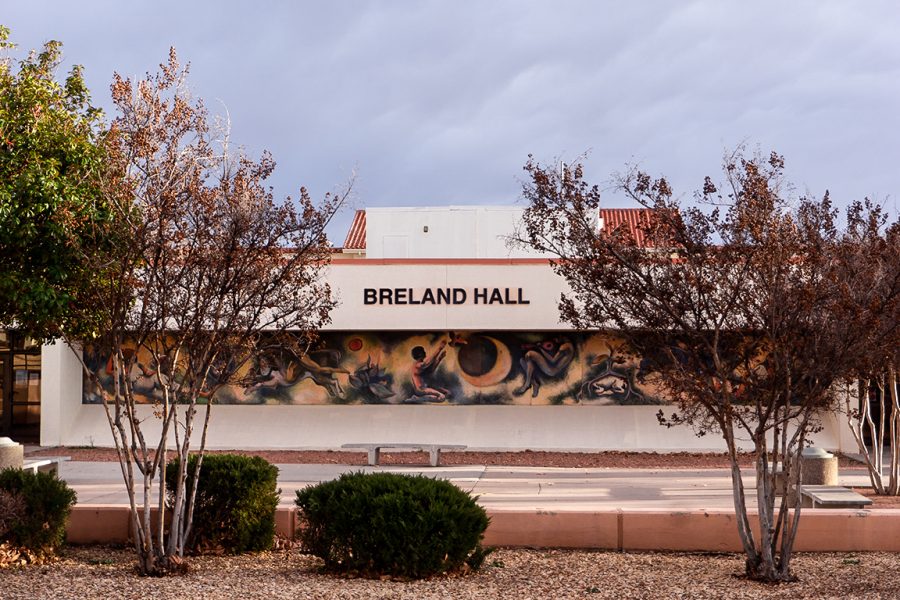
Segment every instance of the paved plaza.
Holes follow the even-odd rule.
[[[606,469],[478,466],[422,467],[396,466],[366,467],[344,465],[278,464],[282,506],[292,505],[296,490],[312,484],[337,478],[341,473],[356,471],[384,471],[423,475],[446,479],[479,497],[479,503],[489,510],[603,511],[619,509],[676,510],[729,509],[733,508],[731,478],[726,469]],[[70,461],[62,464],[59,475],[77,491],[79,504],[127,504],[119,463]],[[840,471],[840,485],[865,487],[869,482],[865,472],[857,469]],[[745,484],[748,489],[748,504],[755,506],[752,472],[745,470]]]

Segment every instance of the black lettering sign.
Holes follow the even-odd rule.
[[[435,305],[448,304],[459,305],[466,304],[470,297],[468,291],[464,288],[425,288],[419,296],[414,288],[363,288],[363,304],[368,305],[421,305],[428,304]],[[523,288],[472,288],[472,304],[479,304],[528,305],[531,301],[524,298]]]

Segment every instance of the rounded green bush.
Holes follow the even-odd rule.
[[[36,473],[19,469],[10,468],[0,471],[0,489],[7,494],[9,499],[24,506],[24,511],[11,517],[5,524],[6,533],[3,541],[9,541],[12,545],[25,548],[36,553],[51,552],[64,543],[67,519],[76,500],[76,494],[65,482],[58,479],[55,473]]]
[[[278,468],[261,457],[225,454],[204,455],[201,467],[195,504],[192,529],[189,540],[189,548],[195,552],[210,551],[236,553],[270,550],[274,543],[276,510],[281,492],[277,487]],[[167,464],[166,471],[167,492],[170,504],[174,499],[175,487],[178,475],[178,459]],[[193,477],[197,456],[192,454],[188,461],[186,488],[189,494],[194,484]]]
[[[419,578],[457,569],[466,564],[473,568],[479,567],[485,555],[480,543],[490,520],[483,508],[477,505],[474,498],[447,481],[389,473],[349,473],[335,480],[299,490],[296,499],[301,521],[299,537],[305,550],[323,559],[327,570],[373,577],[384,575]]]

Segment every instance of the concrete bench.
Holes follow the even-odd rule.
[[[800,485],[802,506],[806,508],[863,508],[872,504],[872,500],[846,487],[825,485]]]
[[[432,467],[439,466],[440,454],[441,450],[463,450],[467,448],[467,445],[449,444],[430,444],[408,443],[350,443],[341,445],[344,449],[362,449],[368,451],[368,465],[379,465],[380,451],[385,448],[411,450],[424,451],[429,452],[429,462]]]
[[[58,457],[38,457],[34,459],[26,460],[23,463],[22,470],[29,470],[34,473],[43,472],[47,472],[58,473],[60,464],[65,461],[70,460],[70,457],[64,456]]]

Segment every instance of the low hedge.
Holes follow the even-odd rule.
[[[447,481],[389,473],[351,473],[334,480],[297,491],[296,502],[301,520],[299,538],[305,550],[323,559],[326,570],[372,577],[386,575],[409,578],[421,578],[458,569],[466,565],[474,569],[480,567],[486,553],[480,544],[490,519],[473,497]]]
[[[278,468],[260,457],[224,454],[205,455],[201,467],[194,511],[192,531],[188,541],[188,547],[192,552],[237,553],[269,550],[273,547],[275,531],[275,513],[279,500],[280,491],[277,487]],[[169,503],[173,503],[179,463],[177,459],[167,464],[166,477]],[[192,475],[198,458],[193,454],[189,459],[186,490],[189,494],[194,484]]]
[[[35,472],[12,468],[0,471],[0,507],[3,513],[0,541],[7,542],[15,547],[26,549],[35,554],[51,553],[64,543],[67,519],[76,500],[76,494],[65,482],[58,479],[55,473]]]

